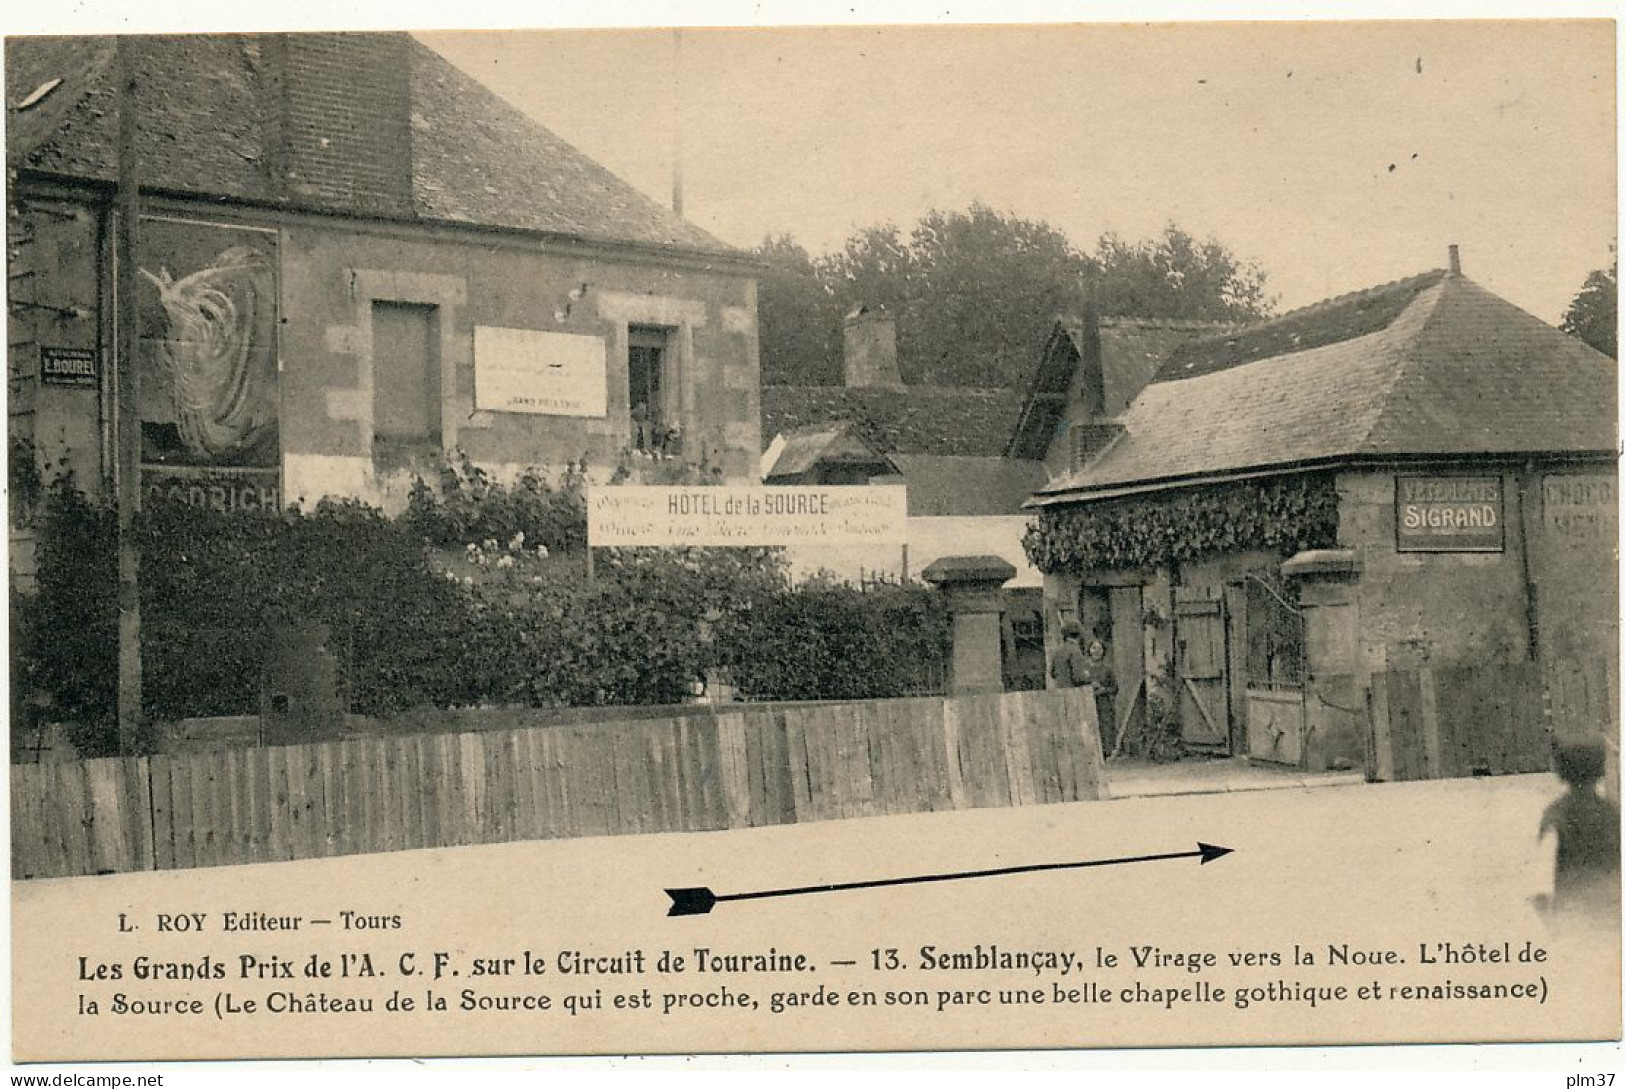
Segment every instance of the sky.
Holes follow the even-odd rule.
[[[1616,49],[1614,0],[1475,0],[1470,9],[1495,21],[1440,21],[1464,7],[1441,0],[1327,0],[1305,21],[1301,3],[1138,0],[961,0],[949,9],[921,0],[580,0],[552,8],[510,0],[339,0],[266,9],[195,0],[80,0],[6,13],[5,32],[60,32],[415,28],[451,24],[484,30],[421,32],[419,37],[546,126],[656,199],[667,203],[680,130],[688,217],[727,242],[751,247],[768,234],[790,234],[815,253],[839,247],[855,228],[890,221],[906,228],[929,209],[962,210],[974,202],[1056,226],[1087,251],[1106,230],[1132,240],[1157,235],[1167,222],[1219,240],[1264,270],[1281,309],[1442,266],[1457,242],[1466,275],[1543,319],[1556,322],[1591,270],[1610,264],[1617,234]],[[682,24],[682,82],[675,80],[673,31]],[[618,29],[491,30],[542,23]],[[1588,16],[1584,21],[1532,21],[1544,13]],[[1325,19],[1383,16],[1388,22]]]
[[[679,84],[672,30],[419,34],[422,40],[647,194],[669,203],[674,158],[681,146],[687,217],[729,243],[750,247],[768,234],[789,233],[815,253],[839,247],[855,228],[887,220],[906,227],[929,209],[965,209],[973,201],[1052,224],[1086,250],[1107,230],[1132,240],[1152,236],[1171,220],[1197,236],[1214,236],[1264,271],[1282,309],[1445,265],[1448,244],[1458,243],[1466,275],[1548,321],[1556,322],[1590,270],[1608,265],[1617,232],[1614,30],[1604,22],[1391,23],[1087,25],[718,29],[683,30]]]

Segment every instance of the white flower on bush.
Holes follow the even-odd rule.
[[[510,540],[508,544],[508,550],[511,552],[517,552],[523,549],[525,541],[525,534],[522,530],[517,532]]]
[[[547,547],[544,545],[538,545],[536,548],[536,555],[538,559],[546,559],[549,554]]]
[[[498,544],[496,540],[492,538],[486,538],[481,547],[487,551],[494,551],[498,548]]]
[[[514,567],[515,563],[514,557],[510,555],[504,555],[497,560],[496,567],[500,569],[510,569]]]

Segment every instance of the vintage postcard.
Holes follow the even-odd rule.
[[[1606,1041],[1620,1039],[1616,26],[1599,19],[12,35],[5,40],[12,1061],[40,1062]]]

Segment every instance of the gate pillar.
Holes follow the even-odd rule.
[[[953,618],[950,694],[970,694],[1003,691],[1002,642],[1003,584],[1016,575],[1015,567],[1000,557],[989,555],[942,557],[925,568],[920,577],[942,592]]]
[[[1306,737],[1302,765],[1311,770],[1365,765],[1368,778],[1378,777],[1368,742],[1369,719],[1366,710],[1369,676],[1362,658],[1357,590],[1361,567],[1357,554],[1345,548],[1303,551],[1282,563],[1282,576],[1299,581],[1299,601],[1304,617],[1304,684]]]

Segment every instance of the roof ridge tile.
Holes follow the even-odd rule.
[[[1375,440],[1381,426],[1389,418],[1397,391],[1417,362],[1417,353],[1403,349],[1413,347],[1426,330],[1434,315],[1447,285],[1459,277],[1446,276],[1412,299],[1409,305],[1381,332],[1392,333],[1401,322],[1414,321],[1415,325],[1400,345],[1392,345],[1396,356],[1395,364],[1387,373],[1387,379],[1379,395],[1380,405],[1371,416],[1369,425],[1356,444],[1356,449],[1363,451],[1376,449]]]
[[[1207,336],[1194,337],[1174,350],[1152,380],[1157,383],[1182,380],[1366,336],[1390,326],[1409,305],[1412,299],[1448,274],[1440,269],[1349,292],[1252,324]],[[1386,308],[1392,303],[1404,303],[1390,314]]]

